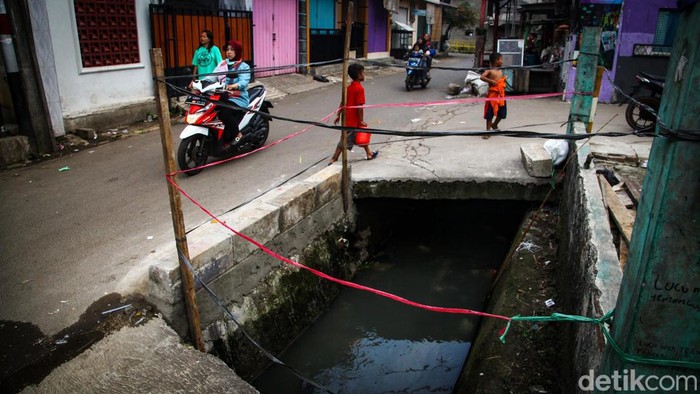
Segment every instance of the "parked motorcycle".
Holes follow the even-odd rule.
[[[656,124],[656,117],[660,107],[660,103],[665,81],[665,78],[641,72],[636,75],[638,84],[634,89],[631,95],[636,101],[631,101],[626,110],[626,120],[630,127],[636,130],[648,129],[654,131]],[[651,95],[636,97],[640,89],[645,89],[649,91]],[[654,111],[653,113],[639,104],[642,104]]]
[[[405,85],[407,91],[411,91],[413,87],[419,85],[423,88],[427,86],[430,80],[429,72],[427,68],[427,62],[425,56],[419,57],[406,57],[406,74]]]
[[[236,145],[232,146],[224,142],[224,123],[218,118],[217,101],[227,95],[224,83],[198,80],[193,83],[193,89],[200,96],[207,96],[209,100],[189,94],[185,102],[189,106],[185,121],[187,125],[180,134],[180,143],[177,155],[178,165],[181,170],[189,170],[185,173],[190,176],[198,174],[202,169],[190,170],[201,166],[206,164],[209,156],[218,157],[230,157],[248,151],[256,149],[264,145],[269,135],[269,122],[272,118],[262,115],[260,112],[269,114],[269,108],[273,108],[272,104],[266,100],[266,89],[260,85],[248,89],[249,99],[248,111],[241,120],[238,126],[244,138]]]

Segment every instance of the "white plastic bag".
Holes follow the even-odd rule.
[[[553,165],[557,166],[563,162],[566,158],[568,154],[569,149],[569,145],[566,140],[554,139],[550,139],[545,142],[543,146],[545,150],[549,153],[552,159]]]
[[[472,90],[476,96],[480,97],[484,97],[487,95],[489,86],[488,84],[480,79],[481,75],[477,73],[469,70],[465,79],[465,86],[471,87]]]

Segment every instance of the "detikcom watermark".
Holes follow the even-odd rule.
[[[644,391],[655,392],[653,391],[670,392],[698,392],[698,377],[695,375],[662,375],[664,376],[637,374],[634,369],[624,369],[621,374],[617,369],[610,375],[602,374],[596,375],[592,369],[586,374],[581,376],[578,381],[578,386],[581,391],[605,391],[612,390],[617,392],[622,391],[632,391],[637,392]]]

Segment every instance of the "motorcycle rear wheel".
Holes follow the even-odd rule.
[[[643,96],[645,97],[636,98],[637,101],[631,101],[626,110],[626,120],[629,126],[638,131],[644,129],[654,130],[656,125],[656,116],[646,109],[642,108],[639,103],[643,104],[649,107],[657,114],[660,106],[660,98],[649,96]]]
[[[178,152],[177,156],[179,168],[183,171],[190,170],[184,173],[187,175],[192,176],[198,174],[202,169],[189,170],[191,169],[203,166],[207,162],[208,156],[208,147],[205,141],[205,135],[197,134],[183,139],[178,148]]]

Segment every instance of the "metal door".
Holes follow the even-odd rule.
[[[297,32],[297,2],[289,0],[255,0],[253,9],[255,66],[256,70],[255,76],[259,77],[291,73],[295,72],[297,68],[285,66],[296,64],[297,48],[298,43]]]
[[[335,0],[310,0],[309,5],[310,10],[309,14],[310,18],[310,27],[313,29],[336,29],[335,19],[336,13],[335,4]]]
[[[383,52],[387,51],[387,42],[388,16],[387,11],[383,6],[382,0],[370,0],[368,10],[368,53],[377,52]]]

